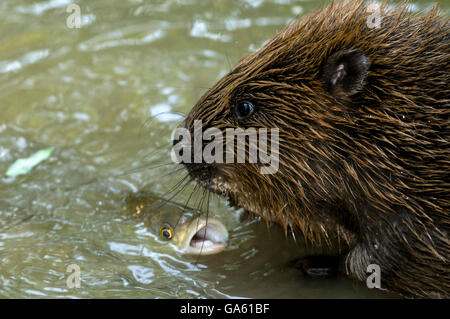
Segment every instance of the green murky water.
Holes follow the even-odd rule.
[[[157,1],[121,0],[75,1],[81,11],[81,29],[67,27],[69,0],[28,1],[22,0],[1,0],[0,8],[0,298],[76,297],[87,298],[129,297],[146,298],[200,297],[318,298],[329,297],[374,298],[387,296],[342,278],[318,281],[305,278],[296,270],[287,266],[289,261],[308,252],[302,243],[286,240],[281,230],[257,221],[239,222],[236,212],[228,208],[221,198],[210,198],[210,213],[222,219],[230,230],[230,244],[222,254],[211,256],[183,256],[150,232],[143,221],[124,210],[124,198],[129,192],[144,188],[159,193],[170,191],[186,174],[173,165],[150,168],[159,163],[170,163],[169,144],[171,130],[202,94],[241,57],[254,50],[278,31],[293,17],[307,13],[327,1],[255,0],[173,0]],[[56,148],[51,157],[23,176],[8,178],[4,173],[17,158],[27,157],[39,150],[52,146]],[[66,270],[71,263],[80,266],[81,288],[70,288],[67,283],[70,273]],[[193,189],[188,187],[181,193],[174,187],[174,201],[185,202]],[[190,203],[195,206],[200,206],[202,192],[197,191]],[[423,0],[418,7],[425,8],[431,4]],[[449,3],[443,0],[439,3],[448,9]]]

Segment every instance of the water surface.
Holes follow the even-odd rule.
[[[222,198],[210,197],[209,213],[222,219],[230,230],[230,244],[224,253],[212,256],[183,256],[150,232],[143,221],[124,210],[124,197],[130,192],[145,188],[160,194],[172,191],[167,196],[183,204],[193,191],[188,187],[181,193],[176,185],[186,174],[175,165],[151,168],[158,164],[170,163],[169,147],[171,131],[205,91],[242,57],[258,48],[297,15],[304,15],[327,1],[251,0],[170,0],[158,1],[120,0],[75,1],[81,10],[81,29],[70,29],[67,25],[69,0],[30,1],[26,0],[1,0],[0,5],[0,200],[0,297],[7,298],[94,298],[254,297],[261,298],[378,298],[386,295],[343,278],[317,281],[305,278],[296,270],[288,266],[290,261],[311,251],[300,240],[296,243],[279,229],[257,221],[238,222],[238,213],[227,207]],[[15,160],[50,146],[56,147],[52,156],[25,175],[8,179],[4,173]],[[81,271],[81,288],[69,288],[67,266],[77,264]],[[201,204],[203,193],[197,191],[189,204],[206,209],[206,200]],[[431,1],[415,2],[417,8],[429,8]]]

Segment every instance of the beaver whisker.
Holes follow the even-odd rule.
[[[144,169],[155,169],[160,168],[166,166],[173,165],[176,163],[170,162],[168,163],[159,164],[152,166],[146,166],[149,164],[142,165],[136,168],[134,168],[125,172],[117,174],[112,174],[105,176],[101,175],[97,177],[95,177],[85,182],[83,182],[79,183],[74,186],[66,186],[65,189],[67,192],[73,191],[81,187],[88,186],[95,183],[102,183],[102,180],[105,180],[109,178],[114,178],[123,177],[127,176]]]
[[[209,211],[210,201],[210,196],[211,192],[210,192],[209,188],[205,188],[207,193],[207,201],[206,206],[207,204],[206,211],[206,224],[204,228],[204,232],[205,232],[204,236],[206,239],[207,235]],[[202,244],[198,258],[200,258],[201,252],[203,251],[204,243],[205,242],[203,239]],[[209,184],[210,184],[214,174],[211,172],[209,180]],[[197,261],[198,263],[198,260]]]
[[[187,174],[168,191],[161,195],[161,198],[157,201],[161,202],[161,204],[153,208],[152,206],[152,208],[156,210],[159,209],[169,202],[173,200],[179,193],[183,191],[186,186],[193,181],[193,178],[188,174]],[[168,199],[164,196],[171,194],[169,193],[175,192]]]
[[[139,131],[139,135],[140,137],[142,133],[144,128],[148,130],[153,120],[157,118],[158,116],[166,114],[171,114],[169,115],[176,114],[181,116],[181,118],[187,117],[185,116],[187,115],[183,113],[178,111],[164,111],[156,114],[152,115],[141,124]]]

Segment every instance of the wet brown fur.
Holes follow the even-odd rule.
[[[450,297],[449,243],[450,171],[450,44],[449,23],[436,8],[425,14],[413,14],[402,4],[388,11],[386,3],[382,8],[382,28],[369,29],[366,24],[368,12],[359,0],[346,3],[334,3],[302,20],[291,24],[260,49],[242,60],[199,100],[184,123],[191,128],[194,119],[202,119],[204,127],[263,127],[280,129],[280,167],[277,174],[261,175],[256,164],[204,164],[188,167],[201,184],[230,198],[233,203],[295,232],[299,230],[315,245],[322,245],[338,240],[341,244],[346,274],[365,282],[369,263],[381,266],[382,287],[409,297]],[[354,49],[368,56],[369,67],[365,81],[356,93],[346,94],[330,91],[324,82],[325,67],[333,53]],[[247,120],[237,121],[232,107],[241,100],[251,101],[256,107],[255,113]]]

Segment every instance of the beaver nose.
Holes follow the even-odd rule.
[[[172,159],[178,163],[184,164],[188,163],[192,161],[191,155],[188,154],[192,152],[191,147],[192,140],[191,134],[186,126],[187,121],[186,119],[173,131],[172,138]]]
[[[182,139],[181,137],[174,137],[172,141],[173,143],[172,147],[173,146],[174,146],[178,144]]]
[[[182,139],[181,136],[177,135],[176,135],[172,138],[173,146],[174,146],[179,143]],[[186,119],[181,123],[179,124],[175,130],[182,129],[186,129],[186,123],[187,119]]]

